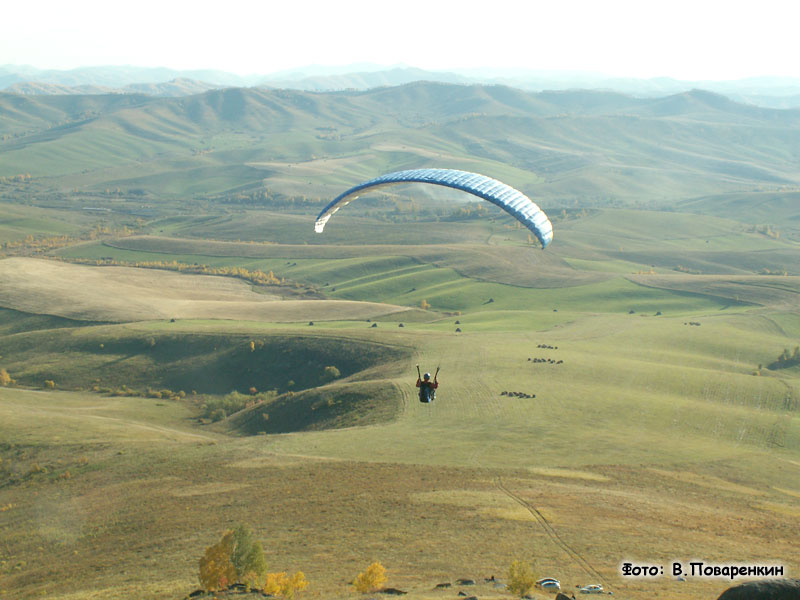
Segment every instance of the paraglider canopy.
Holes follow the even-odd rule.
[[[322,210],[315,221],[315,232],[321,233],[331,216],[342,207],[359,197],[362,192],[386,186],[410,183],[423,183],[443,186],[463,191],[493,203],[513,216],[534,233],[544,249],[553,240],[553,226],[544,212],[523,193],[499,181],[480,174],[464,171],[448,169],[416,169],[390,173],[356,185],[338,196]]]

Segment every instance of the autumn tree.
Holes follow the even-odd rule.
[[[213,591],[222,589],[235,582],[236,578],[236,570],[231,560],[234,543],[234,532],[229,529],[218,543],[207,548],[199,563],[199,580],[203,589]]]
[[[534,576],[530,565],[518,560],[514,560],[511,564],[507,573],[508,583],[508,590],[517,596],[522,597],[529,593],[535,583]]]
[[[0,368],[0,386],[6,386],[11,385],[14,381],[7,372],[5,368]]]
[[[353,582],[353,586],[359,593],[369,593],[378,590],[387,580],[385,567],[381,563],[377,561],[368,566],[366,570],[358,575]]]
[[[276,596],[280,596],[289,600],[293,600],[296,594],[302,591],[309,585],[303,572],[299,571],[290,577],[286,572],[267,574],[265,583],[263,589],[264,593]]]
[[[239,525],[233,530],[227,531],[218,543],[206,549],[204,556],[199,560],[199,580],[204,589],[212,591],[222,589],[234,583],[243,583],[249,586],[257,586],[267,575],[267,567],[261,543],[254,539],[252,533],[246,525]]]

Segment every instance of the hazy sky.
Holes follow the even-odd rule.
[[[114,65],[161,66],[179,69],[213,68],[244,74],[264,74],[305,65],[342,65],[360,62],[407,65],[436,70],[473,67],[519,67],[540,70],[585,70],[620,76],[723,80],[762,75],[800,76],[798,35],[800,3],[793,0],[659,0],[491,0],[475,1],[403,0],[225,0],[212,3],[178,0],[142,0],[120,3],[104,0],[22,0],[5,3],[0,31],[0,64],[27,64],[41,68],[69,69],[79,66]]]

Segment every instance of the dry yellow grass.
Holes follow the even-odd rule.
[[[0,306],[31,313],[48,314],[82,320],[120,322],[172,318],[246,320],[280,322],[365,319],[407,310],[403,307],[380,303],[330,300],[282,300],[278,297],[253,292],[249,284],[233,278],[184,274],[158,270],[127,267],[93,267],[32,258],[8,258],[0,261]]]
[[[408,600],[432,600],[443,596],[432,588],[439,582],[470,576],[479,584],[466,590],[488,599],[510,597],[482,581],[493,574],[502,579],[512,559],[533,561],[537,576],[557,576],[566,588],[602,581],[619,597],[708,600],[731,584],[724,580],[627,579],[619,574],[623,559],[669,565],[672,560],[768,564],[780,559],[791,572],[799,567],[794,549],[798,506],[795,498],[777,492],[754,497],[758,483],[746,468],[735,485],[727,476],[707,476],[686,465],[675,478],[676,469],[605,465],[582,469],[544,468],[541,473],[499,468],[465,468],[309,458],[276,454],[273,436],[242,439],[213,434],[214,444],[187,422],[183,405],[142,398],[109,398],[65,392],[37,392],[4,388],[0,390],[0,434],[9,445],[0,449],[0,457],[18,473],[32,473],[23,483],[0,488],[0,506],[7,506],[0,528],[5,543],[3,561],[12,557],[23,566],[5,571],[2,589],[11,598],[177,600],[197,587],[197,558],[234,522],[247,522],[264,543],[270,568],[304,572],[311,582],[306,598],[348,599],[357,597],[346,583],[376,559],[388,568],[388,585],[409,591]],[[569,477],[575,473],[600,477]],[[741,465],[732,459],[730,470]]]
[[[777,487],[772,488],[782,493],[793,497],[800,498],[800,490],[793,490]]]
[[[758,508],[784,515],[796,518],[800,518],[800,507],[774,502],[763,502],[755,505]]]
[[[439,490],[432,492],[425,492],[412,495],[410,499],[423,505],[420,509],[424,511],[427,504],[435,504],[459,507],[467,514],[483,514],[499,518],[521,521],[535,521],[534,517],[525,509],[499,490],[469,491],[462,489],[454,489],[450,490]]]
[[[533,473],[537,475],[571,479],[582,479],[592,481],[607,481],[610,479],[607,476],[597,473],[586,471],[572,469],[556,468],[534,468],[536,467],[528,469]]]
[[[673,471],[662,469],[650,468],[653,472],[688,483],[716,490],[721,490],[754,496],[761,496],[766,495],[765,491],[756,489],[738,484],[718,477],[694,473],[687,471]]]

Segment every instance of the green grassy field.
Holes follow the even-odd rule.
[[[458,336],[428,330],[336,329],[339,336],[419,349],[417,355],[351,378],[378,392],[388,376],[398,392],[376,396],[400,410],[392,422],[340,428],[279,434],[247,436],[255,419],[244,414],[220,426],[196,426],[191,403],[68,392],[0,391],[4,440],[2,464],[15,476],[2,492],[8,518],[4,523],[6,589],[23,591],[22,597],[84,598],[100,592],[115,597],[176,597],[194,588],[195,562],[203,547],[215,541],[229,522],[247,521],[266,542],[269,563],[277,569],[302,569],[313,583],[313,596],[350,597],[344,581],[378,558],[389,568],[391,584],[411,591],[414,598],[434,598],[433,585],[458,577],[500,575],[515,556],[535,561],[538,574],[554,574],[573,584],[601,580],[618,595],[634,598],[653,593],[688,598],[707,597],[726,587],[725,581],[695,580],[681,587],[668,579],[648,581],[621,579],[617,568],[622,559],[662,561],[700,556],[709,561],[777,561],[795,570],[792,532],[798,515],[800,422],[784,405],[788,385],[797,389],[797,375],[753,377],[751,364],[763,358],[755,349],[781,344],[774,328],[743,315],[705,320],[700,328],[684,326],[681,320],[587,317],[583,323],[514,333],[480,333]],[[430,366],[443,359],[442,387],[433,406],[418,404],[413,390],[413,361]],[[177,323],[186,332],[230,329],[225,323]],[[142,322],[131,329],[145,339],[167,326]],[[59,368],[86,363],[86,358],[64,349]],[[557,356],[564,364],[530,364],[530,356]],[[503,390],[535,392],[535,400],[500,396]],[[553,540],[535,515],[542,514],[559,535]],[[278,407],[266,407],[272,419],[286,423]],[[301,398],[297,408],[308,411],[317,400]],[[334,385],[326,401],[348,386]],[[508,597],[484,587],[486,597]],[[370,407],[358,406],[359,415],[368,418]],[[538,349],[543,342],[559,350]]]
[[[709,600],[731,584],[724,579],[625,578],[619,570],[623,561],[670,566],[673,561],[784,566],[788,575],[800,573],[796,544],[800,502],[800,366],[771,370],[765,366],[800,344],[800,255],[797,199],[798,112],[752,109],[697,92],[659,100],[590,93],[528,94],[506,88],[420,84],[358,93],[316,94],[278,90],[220,90],[176,100],[131,96],[0,97],[0,311],[0,397],[0,598],[71,600],[182,598],[198,587],[198,559],[229,527],[246,522],[263,543],[270,571],[303,571],[312,584],[301,598],[358,598],[347,582],[377,559],[389,569],[388,585],[408,591],[410,600],[440,600],[462,591],[490,600],[511,597],[483,579],[504,576],[513,559],[531,562],[537,577],[558,576],[566,591],[599,582],[621,599]],[[312,231],[314,216],[327,200],[357,182],[385,171],[440,165],[486,172],[532,195],[554,219],[555,242],[542,252],[506,214],[492,210],[480,218],[457,218],[461,195],[414,186],[365,197],[338,213],[321,236]],[[283,285],[255,285],[243,279],[136,267],[136,262],[273,271]],[[417,402],[416,365],[428,372],[441,365],[439,395],[432,405]],[[436,583],[475,578],[477,585],[435,590]]]
[[[621,597],[706,598],[728,586],[721,580],[626,579],[618,571],[623,560],[779,563],[796,571],[792,534],[800,509],[800,375],[797,370],[757,371],[800,337],[796,278],[755,276],[632,275],[617,262],[591,261],[585,279],[553,275],[570,268],[557,260],[540,266],[551,287],[523,287],[474,278],[452,266],[457,244],[426,263],[426,247],[359,256],[355,248],[209,243],[151,238],[146,253],[135,239],[75,246],[57,252],[65,257],[159,260],[266,269],[318,287],[329,298],[388,302],[407,309],[393,317],[344,319],[331,314],[310,326],[300,313],[294,322],[233,319],[154,319],[104,326],[4,309],[0,364],[23,386],[38,388],[53,379],[55,391],[0,387],[4,520],[3,590],[23,598],[176,598],[196,588],[196,560],[233,522],[247,522],[266,543],[268,563],[276,570],[303,570],[311,582],[310,597],[351,598],[346,581],[376,559],[389,568],[389,583],[425,600],[441,597],[433,585],[461,577],[475,577],[481,597],[509,597],[481,580],[502,575],[516,557],[535,562],[536,574],[558,576],[568,585],[600,582]],[[279,396],[216,423],[197,421],[206,396],[252,388],[277,390]],[[419,404],[413,384],[416,363],[429,370],[441,364],[441,387],[434,405]],[[38,292],[69,289],[58,273],[93,267],[56,263]],[[187,391],[187,399],[147,398],[147,390]],[[69,294],[49,299],[53,315],[65,312]],[[341,370],[341,378],[325,384],[322,368],[330,363]],[[96,287],[114,268],[94,267],[100,279],[79,279]],[[727,288],[745,284],[752,290],[744,301]],[[171,280],[169,297],[186,295],[180,280]],[[141,396],[108,396],[123,385]],[[171,254],[165,250],[180,242],[193,251]],[[473,253],[470,272],[487,273]]]
[[[9,242],[17,242],[29,236],[38,237],[51,237],[75,234],[90,221],[86,216],[76,215],[74,211],[49,211],[34,207],[29,207],[0,202],[0,210],[2,214],[0,218],[0,246]]]

